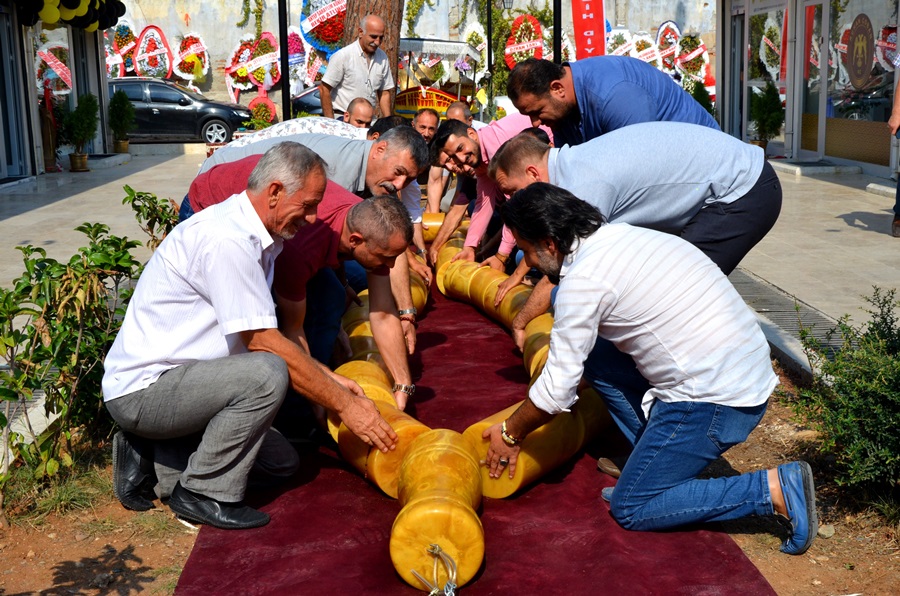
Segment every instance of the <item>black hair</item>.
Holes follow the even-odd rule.
[[[376,134],[382,135],[389,130],[397,126],[410,125],[408,120],[401,116],[388,116],[379,118],[369,127],[368,132],[369,135]]]
[[[465,136],[470,127],[465,123],[454,119],[446,119],[438,128],[430,145],[430,160],[432,165],[438,165],[438,159],[448,140],[452,136]]]
[[[539,127],[531,127],[523,130],[521,134],[526,134],[531,136],[537,139],[545,144],[549,146],[551,144],[551,140],[549,135],[546,131]]]
[[[527,93],[541,98],[550,91],[550,85],[553,81],[562,79],[565,73],[562,65],[546,60],[530,58],[517,64],[508,76],[507,85],[507,95],[514,104],[521,93]]]
[[[597,208],[576,197],[565,189],[547,183],[537,182],[513,194],[512,198],[501,205],[501,215],[503,222],[521,238],[532,244],[549,239],[553,240],[559,252],[565,255],[571,252],[575,240],[588,237],[596,231],[603,222],[603,216]]]

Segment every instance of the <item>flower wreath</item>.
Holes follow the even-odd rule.
[[[626,29],[617,28],[610,31],[607,37],[606,52],[607,55],[630,56],[633,47],[632,36],[630,32]]]
[[[198,80],[202,81],[209,70],[209,55],[207,45],[198,33],[192,32],[187,34],[180,40],[178,53],[173,66],[173,72],[179,77],[188,81]]]
[[[246,34],[241,37],[238,45],[232,53],[225,70],[226,74],[226,82],[230,87],[241,90],[250,90],[253,86],[248,70],[247,65],[251,59],[254,43],[254,38],[253,34]]]
[[[678,70],[683,76],[691,78],[696,81],[703,81],[705,78],[709,61],[709,56],[705,45],[698,35],[694,34],[689,34],[681,37],[678,42],[675,56],[675,65]]]
[[[484,74],[487,70],[487,57],[488,45],[486,39],[486,34],[481,24],[477,22],[470,22],[464,31],[462,37],[467,43],[479,52],[479,56],[477,70],[471,75],[474,80]]]
[[[640,32],[633,35],[632,39],[633,45],[630,55],[645,62],[658,69],[660,68],[660,53],[655,41],[647,32]]]
[[[876,48],[875,53],[877,62],[888,72],[893,72],[895,68],[894,62],[897,58],[898,54],[897,49],[897,26],[884,25],[881,29],[875,43]]]
[[[301,21],[300,25],[303,36],[312,47],[325,53],[327,59],[342,47],[342,40],[344,32],[344,20],[346,13],[346,0],[337,0],[327,3],[322,0],[304,0],[301,15]]]
[[[846,68],[848,59],[848,48],[851,23],[846,23],[842,28],[841,34],[838,42],[834,44],[834,49],[837,54],[836,67],[832,69],[835,73],[834,77],[838,84],[842,86],[849,84],[849,75]]]
[[[305,71],[305,82],[309,87],[322,79],[327,65],[327,60],[323,60],[323,53],[310,46],[307,56]]]
[[[777,79],[780,71],[781,57],[781,29],[770,16],[765,22],[763,33],[760,43],[759,50],[760,59],[773,79]]]
[[[55,97],[68,94],[72,92],[71,73],[67,65],[69,58],[69,51],[68,46],[60,42],[48,42],[39,47],[36,53],[35,63],[36,83],[39,94],[43,92],[45,84],[49,86]]]
[[[104,37],[105,60],[107,76],[109,78],[119,78],[124,76],[125,72],[124,60],[115,50],[112,45],[108,32],[104,31],[103,37]]]
[[[288,27],[288,52],[289,80],[292,86],[296,82],[302,81],[305,77],[305,67],[307,54],[303,39],[299,28],[293,25]]]
[[[542,44],[542,33],[540,24],[533,15],[523,14],[514,20],[505,50],[505,61],[510,70],[515,69],[516,64],[529,58],[541,59],[543,55]]]
[[[662,71],[670,75],[675,74],[675,61],[677,44],[682,35],[676,23],[672,21],[666,21],[660,25],[657,32],[656,45],[660,54],[660,67]]]
[[[262,96],[258,96],[249,102],[248,107],[254,119],[261,120],[271,123],[275,120],[276,114],[275,106],[271,99]]]
[[[134,58],[136,75],[161,78],[168,78],[172,73],[172,54],[164,35],[158,27],[151,25],[144,28],[138,40]]]
[[[134,72],[134,52],[137,46],[137,40],[130,22],[124,19],[120,19],[115,29],[113,40],[113,49],[120,55],[124,62],[124,67],[126,72]]]
[[[274,36],[271,32],[263,32],[256,41],[251,52],[251,61],[248,67],[250,79],[257,86],[267,90],[280,80],[281,74],[278,62],[278,43]]]
[[[566,32],[563,30],[561,40],[561,52],[562,56],[561,63],[576,61],[575,51],[569,38]],[[546,60],[554,61],[553,49],[552,46],[553,40],[550,38],[544,37],[542,42],[543,54]]]

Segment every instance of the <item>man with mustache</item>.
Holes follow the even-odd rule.
[[[114,436],[113,479],[115,496],[130,510],[152,509],[153,486],[175,513],[189,520],[226,529],[256,528],[269,522],[269,515],[242,504],[250,471],[272,478],[288,478],[300,465],[295,450],[270,427],[289,386],[303,393],[316,403],[340,413],[343,422],[365,442],[385,451],[391,448],[397,436],[356,383],[327,370],[279,332],[271,292],[274,264],[285,240],[292,239],[303,226],[313,223],[326,186],[324,161],[310,150],[295,143],[284,143],[267,152],[252,171],[244,191],[180,224],[169,234],[147,264],[128,307],[124,322],[104,363],[103,393],[106,407],[123,431]]]
[[[350,44],[333,54],[330,59],[320,87],[320,93],[323,115],[330,118],[347,111],[350,101],[358,97],[364,97],[374,106],[379,108],[381,117],[389,116],[391,112],[391,89],[395,87],[387,55],[380,47],[384,39],[385,31],[385,24],[382,18],[373,14],[368,14],[360,21],[358,32],[358,42]]]

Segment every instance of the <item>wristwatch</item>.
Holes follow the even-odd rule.
[[[412,396],[415,392],[416,388],[415,384],[398,384],[393,384],[392,390],[395,394],[397,391],[401,391],[405,393],[409,396]]]

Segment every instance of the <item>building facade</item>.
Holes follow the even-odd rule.
[[[778,87],[784,99],[785,123],[782,133],[770,148],[769,155],[781,155],[795,162],[815,162],[824,160],[841,165],[858,165],[868,174],[887,177],[892,175],[897,161],[897,140],[892,137],[886,123],[890,116],[894,96],[897,59],[897,1],[893,0],[719,0],[717,5],[718,59],[718,108],[723,130],[740,138],[751,139],[754,133],[748,114],[752,97],[770,80]]]

